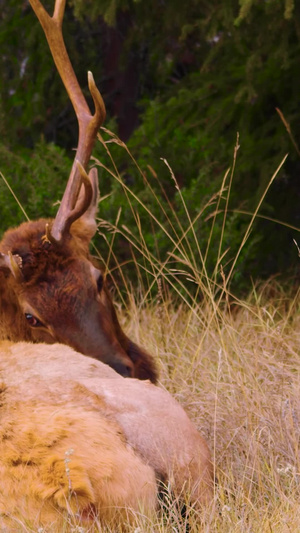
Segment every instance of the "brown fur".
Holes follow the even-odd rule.
[[[149,379],[155,383],[157,379],[157,370],[152,356],[130,341],[121,328],[105,280],[102,287],[97,282],[100,272],[94,265],[89,252],[89,244],[96,229],[95,216],[96,203],[80,219],[73,223],[70,235],[64,240],[63,245],[53,244],[44,241],[46,224],[51,225],[52,221],[42,219],[35,222],[28,222],[6,232],[0,244],[0,252],[6,255],[10,253],[21,261],[22,280],[16,278],[6,264],[0,265],[0,339],[19,341],[25,340],[50,343],[59,342],[70,346],[82,353],[107,363],[124,376],[136,377],[140,379]],[[28,313],[37,318],[42,325],[32,328],[24,316]]]
[[[1,341],[0,348],[0,528],[12,527],[17,519],[28,520],[36,527],[54,523],[59,530],[63,521],[76,516],[86,519],[94,513],[102,523],[112,523],[127,516],[133,520],[134,513],[144,512],[148,517],[155,511],[157,490],[154,478],[166,480],[177,497],[185,489],[196,506],[210,501],[212,494],[212,470],[210,456],[207,446],[179,404],[165,391],[148,382],[124,379],[107,366],[75,352],[67,346],[24,343]]]

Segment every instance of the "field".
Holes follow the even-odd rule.
[[[200,249],[193,223],[187,212],[186,230],[181,225],[170,239],[170,253],[167,259],[152,254],[143,238],[141,226],[137,237],[127,230],[100,219],[99,232],[103,234],[109,245],[108,258],[115,258],[115,267],[109,272],[121,281],[124,290],[115,295],[122,324],[129,336],[150,351],[156,358],[160,371],[160,386],[166,388],[185,409],[209,444],[212,454],[215,472],[215,493],[212,505],[200,514],[188,507],[183,517],[174,501],[164,502],[165,509],[149,522],[138,516],[136,527],[127,529],[135,533],[208,532],[260,532],[280,533],[300,531],[299,483],[300,479],[299,450],[300,424],[299,333],[300,322],[299,293],[297,289],[285,289],[274,279],[264,283],[254,283],[250,295],[241,301],[230,293],[230,280],[236,268],[237,257],[231,258],[231,268],[224,274],[222,266],[223,254],[220,246],[213,275],[209,276],[206,271],[205,254]],[[119,233],[129,240],[133,251],[131,260],[136,272],[136,282],[134,290],[127,279],[125,270],[118,260],[118,251],[114,241]],[[66,531],[81,533],[96,531],[106,531],[97,524],[87,528],[66,523]],[[240,252],[245,244],[260,204],[241,240]],[[225,193],[224,180],[221,190],[214,199],[217,211],[219,199]],[[29,524],[20,524],[20,531],[33,531]],[[114,168],[108,172],[121,182],[121,177]],[[226,226],[227,204],[225,200],[223,231]],[[131,208],[129,189],[123,184]],[[172,268],[170,257],[176,260],[176,269]]]
[[[278,532],[300,531],[299,485],[300,479],[299,448],[300,427],[299,332],[299,293],[297,289],[284,290],[275,279],[262,283],[254,283],[250,295],[241,301],[230,294],[230,281],[262,203],[283,162],[271,177],[241,240],[237,254],[229,262],[230,266],[224,274],[222,264],[228,260],[222,250],[222,239],[226,229],[227,211],[238,146],[235,147],[232,166],[223,180],[220,190],[211,201],[215,208],[211,221],[211,230],[204,250],[200,249],[194,223],[186,210],[186,220],[167,223],[174,230],[170,238],[170,251],[164,260],[158,255],[149,252],[139,225],[139,237],[135,240],[124,231],[135,251],[133,255],[137,281],[144,279],[141,270],[151,272],[149,285],[142,284],[137,302],[128,287],[127,301],[131,302],[123,325],[137,341],[148,348],[156,357],[160,367],[161,385],[171,392],[184,407],[210,446],[213,457],[216,481],[214,503],[200,516],[192,513],[189,519],[189,531],[218,532]],[[157,523],[142,525],[140,531],[178,532],[186,530],[186,523],[170,502],[171,512],[158,517]],[[208,275],[206,266],[217,213],[222,210],[223,221],[219,248],[212,277]],[[149,286],[158,285],[155,300],[149,299]],[[122,184],[121,176],[114,170],[110,174]],[[130,206],[132,196],[123,184]],[[170,175],[176,187],[176,180],[170,168]],[[171,267],[175,257],[177,270]],[[192,283],[194,287],[192,295],[188,288]],[[178,289],[178,278],[190,283],[181,282]],[[143,260],[135,259],[139,253]],[[154,218],[150,209],[147,214]],[[123,230],[114,227],[115,232]]]
[[[212,277],[207,274],[206,264],[210,242],[206,243],[206,250],[201,251],[194,225],[187,211],[185,223],[177,220],[167,225],[174,230],[170,238],[170,251],[164,259],[152,253],[148,250],[138,218],[139,238],[133,238],[126,228],[111,227],[113,238],[119,232],[129,240],[134,250],[133,257],[139,290],[136,300],[127,284],[127,315],[123,316],[124,326],[131,336],[155,355],[159,363],[161,379],[160,384],[173,394],[184,407],[210,446],[213,457],[216,481],[214,503],[200,515],[192,512],[189,518],[189,531],[220,532],[279,532],[300,531],[299,485],[300,479],[299,451],[300,421],[299,338],[299,292],[295,289],[286,290],[274,279],[264,283],[254,283],[249,295],[241,301],[230,294],[230,281],[235,271],[238,260],[252,229],[253,223],[268,190],[278,173],[278,168],[271,178],[244,233],[236,256],[231,258],[226,275],[221,265],[225,261],[221,242]],[[186,530],[187,519],[182,518],[170,500],[171,511],[158,517],[155,523],[141,525],[136,531],[178,532]],[[236,147],[232,166],[223,180],[220,190],[212,200],[217,214],[223,200],[221,239],[226,230],[227,210],[237,151]],[[115,169],[109,173],[122,184],[132,211],[132,195]],[[176,283],[183,278],[194,285],[192,296],[184,282]],[[157,286],[155,299],[149,298],[150,288]],[[150,273],[147,286],[142,281],[145,277],[141,271]],[[213,234],[216,217],[212,216],[210,238]],[[170,175],[176,187],[176,180],[170,168]],[[111,255],[117,256],[117,251],[112,246]],[[159,224],[149,209],[148,215]],[[171,267],[175,257],[177,270]],[[118,266],[123,282],[122,267]]]
[[[208,441],[212,451],[216,474],[215,497],[212,507],[196,518],[191,531],[232,532],[283,532],[300,531],[299,493],[299,430],[300,408],[299,351],[299,314],[297,298],[286,298],[274,282],[261,287],[258,295],[254,292],[247,302],[240,302],[231,312],[206,306],[188,311],[183,308],[176,310],[166,303],[141,311],[135,307],[130,319],[130,330],[157,355],[161,369],[161,383],[179,400]],[[181,521],[175,526],[150,525],[148,531],[185,531]]]

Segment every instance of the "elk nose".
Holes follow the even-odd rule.
[[[130,366],[126,364],[119,361],[111,363],[110,362],[110,366],[118,373],[124,377],[133,377],[133,368]]]

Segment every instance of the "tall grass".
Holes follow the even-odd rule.
[[[265,195],[285,160],[278,166],[249,222],[238,251],[225,272],[223,266],[230,254],[220,241],[212,275],[208,274],[206,266],[216,217],[223,216],[222,236],[226,230],[228,203],[238,144],[235,148],[232,168],[224,176],[220,189],[199,212],[197,218],[205,215],[207,205],[214,206],[208,242],[201,248],[194,228],[196,223],[185,208],[186,219],[180,221],[174,211],[171,218],[161,199],[153,189],[153,202],[158,202],[162,213],[159,218],[139,199],[123,181],[110,153],[110,142],[117,143],[126,150],[126,146],[108,131],[109,141],[99,138],[111,161],[111,166],[96,161],[123,189],[138,230],[122,226],[122,212],[115,221],[99,220],[99,232],[107,241],[106,267],[112,278],[118,277],[125,292],[117,286],[117,300],[122,308],[120,319],[129,335],[155,355],[160,369],[160,385],[170,391],[185,409],[209,444],[212,452],[216,479],[214,499],[210,507],[199,513],[188,507],[184,517],[171,497],[163,503],[169,512],[160,512],[149,522],[142,516],[137,518],[136,526],[126,528],[134,533],[206,532],[300,532],[300,474],[299,455],[300,421],[299,334],[300,319],[299,306],[299,291],[287,294],[275,280],[263,283],[253,283],[253,288],[247,299],[240,301],[230,291],[230,284],[239,255],[247,240]],[[169,250],[165,257],[161,256],[158,241],[156,254],[147,246],[136,208],[137,203],[146,211],[154,227],[165,233],[169,240]],[[115,242],[118,235],[127,240],[131,250],[130,263],[134,266],[136,282],[134,291],[126,276],[126,265],[119,263]],[[97,523],[84,527],[66,523],[66,532],[108,531]],[[170,176],[184,207],[185,201],[170,167]],[[225,197],[225,209],[220,214],[220,200]],[[32,531],[31,527],[23,524],[23,531]],[[155,285],[155,299],[149,298]],[[146,186],[151,189],[151,185],[144,176]]]
[[[114,165],[104,168],[121,186],[136,220],[137,232],[122,226],[122,215],[116,222],[100,220],[99,232],[109,229],[112,233],[109,257],[118,257],[118,251],[113,249],[115,234],[119,234],[130,243],[139,294],[128,286],[123,266],[117,263],[117,268],[127,290],[127,311],[122,313],[123,324],[131,336],[155,354],[160,367],[161,385],[169,390],[184,407],[210,444],[217,479],[213,504],[200,515],[190,517],[190,531],[271,532],[300,531],[299,489],[300,477],[299,452],[300,422],[299,337],[298,328],[300,321],[298,292],[288,294],[274,279],[264,283],[253,283],[253,288],[247,299],[240,301],[230,291],[230,284],[241,252],[246,243],[267,192],[285,161],[286,156],[272,175],[243,236],[237,254],[230,258],[230,266],[224,274],[223,263],[228,261],[230,251],[224,249],[220,240],[213,273],[210,277],[206,268],[216,217],[223,216],[222,235],[225,231],[231,185],[239,145],[237,138],[232,167],[223,178],[220,189],[198,213],[204,217],[207,205],[214,205],[210,235],[205,247],[201,249],[194,229],[196,220],[192,221],[186,208],[186,220],[179,220],[174,211],[172,221],[154,191],[152,200],[162,206],[159,220],[131,191]],[[154,226],[168,233],[169,250],[165,257],[154,253],[148,249],[135,207],[137,202],[147,212]],[[143,525],[141,531],[184,531],[185,527],[179,515],[170,525],[163,514],[155,524]],[[100,140],[109,155],[111,141],[128,148],[112,135],[107,143],[100,135]],[[170,167],[171,178],[184,206],[185,201]],[[157,295],[153,301],[148,301],[153,285],[157,285]],[[225,198],[225,209],[220,214],[220,200]],[[145,185],[151,187],[144,174]],[[176,259],[176,270],[172,267]]]

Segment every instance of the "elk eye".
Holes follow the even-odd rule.
[[[99,273],[99,276],[97,280],[97,288],[99,293],[100,293],[103,287],[103,277],[102,273]]]
[[[39,327],[43,326],[43,325],[40,320],[39,321],[36,317],[29,313],[25,313],[25,317],[28,323],[31,327]]]

